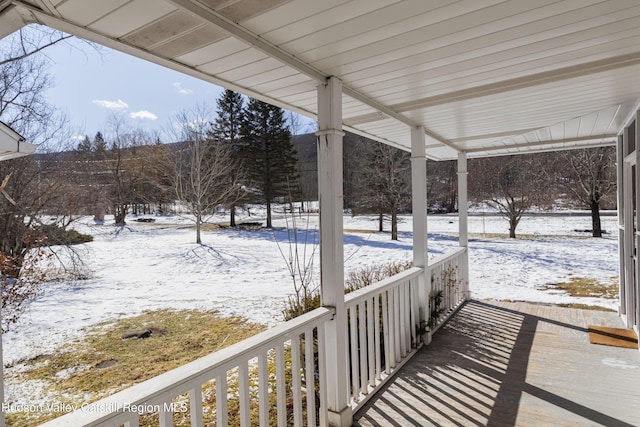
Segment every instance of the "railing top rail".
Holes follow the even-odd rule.
[[[461,255],[467,251],[467,247],[461,247],[448,253],[435,257],[428,262],[428,268],[434,268],[451,260]]]
[[[365,300],[372,295],[378,294],[396,286],[400,283],[418,277],[425,269],[417,267],[413,267],[395,275],[345,295],[345,302],[347,307],[351,307]]]
[[[273,348],[274,344],[283,342],[292,337],[331,319],[336,312],[332,307],[320,307],[310,312],[276,326],[247,339],[143,382],[133,386],[97,402],[101,406],[109,410],[101,411],[88,405],[75,412],[53,420],[42,425],[47,427],[60,426],[95,426],[122,419],[124,411],[128,405],[135,406],[145,403],[153,403],[159,401],[170,395],[180,394],[195,386],[199,386],[210,377],[216,371],[231,369],[263,352]]]

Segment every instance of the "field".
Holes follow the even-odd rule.
[[[83,334],[83,329],[99,323],[140,314],[148,310],[171,309],[218,310],[221,314],[242,316],[251,321],[268,326],[281,322],[284,303],[293,290],[285,259],[292,247],[288,235],[292,218],[281,213],[276,216],[274,231],[254,225],[235,229],[219,225],[208,227],[203,235],[203,245],[195,245],[195,232],[191,223],[180,216],[147,217],[154,222],[137,222],[135,217],[130,218],[128,226],[118,229],[111,224],[95,225],[90,217],[82,218],[77,225],[80,230],[94,235],[94,241],[79,248],[84,261],[85,280],[58,280],[47,285],[44,293],[32,303],[30,309],[13,331],[3,337],[4,360],[8,374],[20,372],[22,360],[49,352],[57,346]],[[473,298],[527,301],[554,304],[575,304],[610,309],[618,308],[615,296],[618,268],[617,241],[617,218],[612,216],[603,217],[603,227],[608,232],[603,239],[589,239],[590,217],[567,212],[526,216],[518,229],[521,239],[507,239],[507,221],[493,214],[477,212],[469,220],[470,242],[470,286]],[[352,271],[366,266],[410,259],[412,255],[411,217],[401,217],[399,241],[391,241],[389,232],[377,233],[377,218],[368,216],[352,217],[345,215],[345,271]],[[430,256],[437,256],[457,247],[457,216],[433,215],[428,219]],[[319,254],[317,250],[317,214],[296,216],[299,250],[306,249],[305,257],[313,260],[316,285],[319,279]],[[28,394],[37,395],[37,382],[27,386],[8,380],[5,395],[8,401],[21,401]],[[261,212],[252,211],[252,216],[242,216],[241,220],[254,223],[262,220]],[[213,221],[220,224],[226,219],[220,216]]]

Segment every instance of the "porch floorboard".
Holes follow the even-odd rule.
[[[474,301],[467,302],[436,334],[431,344],[422,348],[354,417],[354,426],[577,426],[606,426],[613,427],[640,426],[640,351],[636,350],[589,344],[588,325],[624,327],[617,313],[563,308],[539,304]]]

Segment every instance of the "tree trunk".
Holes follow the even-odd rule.
[[[272,228],[272,222],[271,205],[271,201],[269,200],[267,200],[266,205],[267,212],[266,227],[268,228]]]
[[[391,227],[391,239],[396,241],[398,240],[397,219],[397,213],[395,208],[392,209],[391,218],[391,222],[392,220]]]
[[[128,206],[116,205],[114,209],[114,219],[115,225],[119,226],[123,226],[126,225],[125,219],[126,217],[126,211],[128,210]]]
[[[202,216],[198,215],[196,217],[196,242],[197,244],[201,244],[202,243],[201,238],[201,217]]]
[[[602,232],[600,215],[599,208],[599,202],[592,199],[590,205],[591,210],[592,226],[592,237],[602,237]]]
[[[516,229],[519,221],[515,218],[510,218],[509,221],[509,238],[511,238],[515,239],[516,237]]]
[[[383,232],[384,231],[383,222],[383,215],[384,217],[382,210],[380,210],[379,215],[379,232]]]
[[[235,227],[236,226],[235,215],[236,214],[235,209],[235,205],[232,205],[230,208],[230,225],[231,227]]]

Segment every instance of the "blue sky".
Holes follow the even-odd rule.
[[[93,137],[98,131],[107,134],[109,118],[115,115],[122,117],[130,126],[165,133],[169,126],[169,120],[181,111],[191,109],[203,103],[215,110],[217,99],[224,90],[220,87],[134,57],[102,47],[99,52],[84,44],[75,42],[80,48],[62,44],[46,50],[52,64],[49,71],[53,80],[53,86],[47,93],[48,100],[67,114],[75,134]]]

